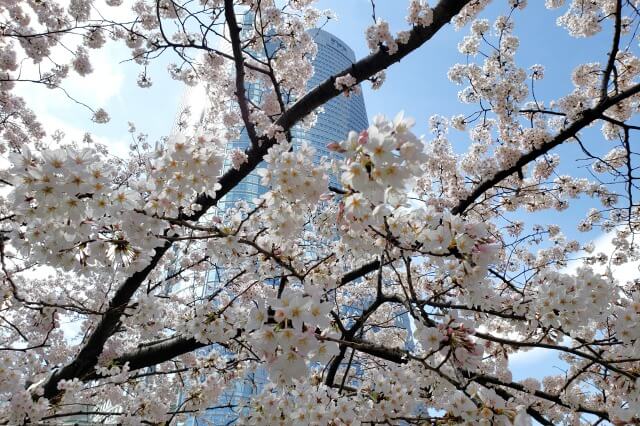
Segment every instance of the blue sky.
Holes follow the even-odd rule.
[[[149,74],[155,84],[149,89],[139,89],[135,82],[141,67],[131,62],[124,62],[128,56],[128,49],[111,44],[94,59],[95,73],[83,79],[72,77],[65,86],[71,95],[93,107],[104,107],[111,116],[110,124],[96,125],[90,121],[91,114],[82,107],[69,102],[61,92],[33,86],[21,86],[19,90],[43,119],[50,135],[53,129],[62,128],[71,138],[79,140],[85,131],[93,132],[97,140],[109,144],[116,153],[124,154],[130,141],[128,122],[134,122],[140,131],[148,134],[151,142],[169,133],[184,90],[182,83],[171,80],[166,70],[168,63],[176,59],[169,53],[150,65]],[[433,114],[452,115],[470,111],[457,101],[458,87],[447,80],[449,66],[466,60],[456,49],[457,44],[467,33],[467,28],[456,32],[452,26],[447,26],[422,48],[387,71],[387,81],[380,90],[373,92],[365,83],[364,94],[369,117],[379,113],[391,116],[402,110],[417,121],[416,130],[418,134],[426,133],[429,116]],[[521,36],[517,60],[523,68],[539,63],[546,66],[546,78],[537,85],[537,99],[547,101],[569,93],[572,89],[570,73],[580,63],[605,60],[609,45],[608,34],[588,39],[573,39],[555,23],[562,11],[546,11],[541,0],[531,0],[525,12],[514,12],[515,34]],[[329,22],[325,28],[349,44],[359,58],[369,54],[363,32],[372,22],[370,0],[321,0],[318,7],[334,9],[339,18]],[[514,358],[514,378],[520,379],[530,375],[557,374],[561,361],[544,351],[532,351]],[[377,0],[377,15],[389,21],[393,32],[405,29],[406,1]],[[495,0],[482,15],[490,19],[509,11],[507,0]],[[467,134],[453,131],[450,137],[457,151],[463,151],[468,141]],[[567,223],[566,218],[573,214],[568,211],[561,215],[536,215],[536,221]],[[597,238],[597,232],[584,236],[571,228],[567,228],[567,235],[577,238]],[[564,170],[575,170],[575,164],[562,164]],[[588,131],[587,135],[597,138],[597,131]]]

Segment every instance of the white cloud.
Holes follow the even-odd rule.
[[[107,45],[104,49],[90,50],[90,58],[94,71],[83,78],[70,69],[68,78],[64,79],[61,85],[71,97],[95,109],[103,107],[121,92],[125,77],[123,66],[116,62],[119,57],[126,58],[126,49],[113,45]],[[17,84],[15,92],[26,99],[30,107],[41,110],[46,109],[52,112],[59,111],[62,106],[66,107],[71,105],[70,100],[61,89],[47,89],[41,84],[23,82]]]
[[[623,283],[635,279],[640,278],[640,261],[633,261],[620,265],[615,265],[611,263],[604,265],[596,264],[591,266],[597,273],[605,273],[608,266],[611,270],[613,277]],[[614,231],[602,235],[593,241],[595,249],[592,254],[603,253],[610,257],[617,251],[612,242],[616,235]],[[576,269],[584,264],[581,260],[577,260],[570,263],[563,271],[564,273],[571,274],[575,273]],[[584,251],[581,255],[587,255]]]
[[[15,89],[15,94],[24,98],[28,107],[32,109],[49,137],[55,130],[62,130],[69,140],[81,141],[86,132],[96,126],[90,121],[93,115],[90,109],[69,99],[67,94],[78,102],[85,104],[92,109],[105,108],[107,112],[121,102],[121,96],[125,78],[124,67],[118,63],[117,58],[126,56],[126,49],[113,45],[97,51],[91,51],[94,72],[85,77],[81,77],[71,70],[68,78],[63,81],[61,85],[64,89],[49,89],[41,84],[22,82],[18,83]],[[98,136],[91,132],[94,140],[107,145],[114,154],[122,156],[128,152],[128,142]],[[101,130],[108,132],[107,128],[108,124],[103,124]]]
[[[513,375],[513,379],[517,381],[527,378],[534,378],[540,380],[549,375],[561,374],[565,370],[567,365],[559,356],[561,352],[556,350],[536,347],[529,350],[525,350],[521,349],[514,353],[509,355],[509,367]],[[565,346],[570,346],[570,339],[566,337],[558,344]]]
[[[526,366],[532,364],[530,363],[538,362],[553,355],[554,351],[550,349],[542,348],[534,348],[528,351],[520,350],[513,354],[509,355],[509,359],[510,365],[514,368]]]
[[[71,94],[84,102],[88,103],[92,106],[99,107],[105,106],[110,100],[120,94],[125,78],[122,65],[118,64],[118,59],[126,58],[127,51],[122,48],[118,48],[113,45],[108,45],[106,48],[95,51],[91,51],[91,61],[94,72],[84,77],[80,77],[72,71],[69,78],[65,80],[64,85]]]
[[[78,111],[83,115],[72,121],[60,117],[56,112],[55,108],[47,102],[32,102],[28,105],[33,109],[37,116],[39,121],[47,133],[49,139],[53,133],[59,130],[63,132],[65,136],[64,141],[69,142],[74,141],[80,143],[89,129],[82,129],[82,123],[89,123],[90,112],[79,108]],[[92,132],[91,137],[96,142],[106,145],[111,153],[120,157],[125,157],[128,152],[128,141],[120,139],[114,139],[96,135]],[[40,98],[44,97],[48,93],[49,89],[41,88],[41,92],[36,90],[32,93],[40,94]]]
[[[640,277],[639,266],[640,268],[640,261],[634,261],[619,265],[610,265],[613,276],[620,281],[624,282],[635,279]],[[595,249],[595,253],[602,252],[610,256],[614,254],[616,249],[612,242],[613,238],[615,238],[615,232],[602,235],[601,237],[594,241]],[[604,272],[605,267],[602,267],[597,270]]]

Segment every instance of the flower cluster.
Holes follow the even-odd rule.
[[[192,335],[198,341],[206,344],[220,342],[224,342],[236,335],[236,329],[231,321],[227,319],[226,315],[220,313],[209,305],[204,303],[198,305],[194,311],[193,315],[184,326],[184,330],[188,335]]]
[[[408,15],[406,19],[408,23],[412,25],[421,26],[425,27],[430,25],[433,21],[433,11],[426,0],[411,0],[409,4]]]
[[[397,52],[398,48],[398,43],[394,38],[390,31],[388,21],[380,20],[373,25],[367,28],[366,33],[367,44],[372,52],[375,52],[379,50],[381,46],[384,46],[387,50],[389,54],[393,54]]]
[[[298,234],[302,230],[304,222],[304,216],[299,214],[300,211],[312,210],[316,208],[316,203],[327,190],[329,179],[322,162],[318,165],[314,149],[305,142],[298,146],[286,142],[282,142],[270,148],[264,159],[269,166],[265,169],[259,169],[258,173],[262,177],[261,183],[272,190],[264,196],[265,208],[264,218],[269,225],[269,234],[279,242]]]
[[[482,346],[473,341],[472,337],[474,333],[474,329],[467,326],[462,322],[451,319],[446,320],[434,327],[430,327],[418,326],[414,335],[428,359],[436,354],[438,355],[431,362],[435,365],[449,359],[455,366],[470,370],[477,368],[479,366],[483,352]]]
[[[319,199],[320,195],[326,191],[328,181],[328,177],[324,172],[322,165],[314,164],[315,149],[303,142],[298,148],[286,143],[281,143],[271,148],[264,159],[270,166],[266,169],[259,169],[262,176],[261,184],[270,187],[279,196],[290,202],[303,201],[307,203],[313,203]]]
[[[301,377],[306,374],[308,362],[318,362],[323,363],[337,353],[337,344],[329,341],[323,341],[315,335],[326,330],[329,325],[329,312],[332,308],[330,303],[319,300],[317,296],[306,296],[297,291],[286,290],[281,296],[270,300],[268,309],[264,307],[252,308],[246,327],[248,331],[254,330],[249,339],[253,344],[267,360],[273,380],[288,382],[293,378]]]
[[[345,74],[347,75],[341,76],[336,78],[334,85],[336,89],[343,92],[345,96],[349,96],[352,92],[356,94],[360,94],[360,89],[357,85],[357,80],[349,74]]]
[[[137,212],[144,205],[139,192],[117,183],[117,170],[108,163],[92,148],[77,148],[72,146],[33,152],[25,145],[20,153],[11,155],[12,168],[11,172],[14,177],[13,205],[17,216],[24,219],[18,221],[14,230],[14,244],[23,255],[28,256],[37,253],[53,265],[67,270],[92,266],[124,265],[134,270],[143,268],[153,254],[153,249],[158,243],[154,235],[161,233],[162,224]]]
[[[608,312],[610,307],[611,288],[607,280],[589,268],[579,268],[576,275],[567,275],[552,271],[544,271],[535,282],[540,286],[539,297],[535,304],[536,317],[542,325],[561,327],[567,331],[584,331],[589,329],[593,322],[601,321]]]
[[[147,212],[160,216],[176,217],[180,212],[191,213],[198,207],[193,203],[198,195],[204,193],[214,196],[219,186],[217,182],[223,168],[224,160],[224,149],[217,138],[198,134],[192,137],[186,138],[181,135],[176,135],[168,141],[165,149],[158,152],[157,158],[151,164],[147,183],[150,194],[144,207]]]
[[[515,406],[512,402],[506,401],[496,393],[493,389],[487,388],[481,388],[474,385],[470,392],[465,392],[455,391],[447,410],[453,418],[458,418],[464,422],[482,425],[519,426],[527,426],[531,424],[529,416],[526,413],[526,407],[522,405]]]
[[[603,1],[596,1],[583,5],[581,1],[577,0],[573,0],[566,13],[558,19],[558,24],[566,28],[570,35],[577,37],[587,37],[592,36],[601,31],[601,19],[606,16],[603,12],[611,13],[605,9],[607,4],[613,2]],[[557,1],[547,0],[546,5],[549,8],[556,8],[560,6],[561,2]]]
[[[460,29],[475,18],[488,4],[490,0],[475,0],[466,4],[463,8],[460,13],[455,16],[453,20],[453,23],[456,29]]]
[[[363,226],[381,220],[381,215],[397,207],[394,197],[405,189],[411,178],[419,173],[425,157],[423,150],[424,143],[410,131],[414,121],[399,114],[392,122],[383,117],[376,117],[373,125],[361,133],[351,132],[346,140],[339,143],[332,144],[328,147],[344,155],[344,160],[339,161],[342,171],[341,180],[348,192],[343,201],[343,216],[351,226]]]
[[[623,299],[621,306],[616,309],[616,315],[617,319],[615,326],[616,334],[620,340],[629,343],[637,342],[640,341],[640,332],[636,324],[637,324],[640,314],[640,295],[638,292],[634,292],[631,298]]]
[[[367,422],[389,422],[396,419],[415,415],[416,406],[413,398],[418,391],[417,387],[411,385],[412,381],[407,381],[407,374],[397,369],[386,375],[377,375],[370,385],[359,388],[355,394],[341,395],[338,390],[312,382],[294,381],[290,387],[279,388],[269,385],[252,401],[250,408],[239,420],[242,425],[264,424],[329,425],[358,425]]]

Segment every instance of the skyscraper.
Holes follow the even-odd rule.
[[[324,113],[320,114],[315,125],[312,129],[305,131],[294,129],[293,134],[294,140],[299,141],[305,140],[316,149],[316,156],[331,156],[326,147],[329,142],[343,140],[351,130],[360,132],[368,127],[368,121],[363,96],[359,93],[352,93],[349,97],[341,96],[334,98],[324,105]],[[338,38],[328,32],[315,28],[311,33],[318,47],[317,55],[313,63],[315,72],[309,83],[310,88],[314,87],[333,75],[351,66],[355,61],[354,51]]]
[[[359,93],[352,93],[349,97],[343,96],[336,97],[324,105],[324,112],[318,115],[317,121],[313,128],[306,130],[296,126],[291,131],[294,147],[305,141],[316,150],[316,162],[323,156],[330,157],[336,154],[327,150],[326,145],[331,142],[343,140],[351,130],[360,131],[368,128],[368,121],[363,96]],[[313,63],[314,67],[314,73],[308,84],[308,88],[313,88],[328,78],[352,65],[355,61],[355,55],[352,49],[335,36],[321,29],[309,30],[317,45],[317,54]],[[222,199],[221,206],[231,205],[236,201],[241,200],[250,201],[266,192],[266,188],[260,185],[260,178],[254,171]],[[237,148],[244,150],[249,146],[249,138],[247,132],[243,130],[238,140],[229,144],[229,150]],[[259,97],[259,90],[250,85],[248,92],[249,97]]]
[[[352,93],[348,96],[338,96],[324,105],[324,111],[318,115],[315,125],[310,129],[304,129],[296,125],[291,132],[294,148],[304,142],[316,149],[316,162],[322,157],[333,157],[339,154],[327,150],[328,143],[345,139],[349,131],[361,131],[369,126],[363,97],[361,93]],[[337,37],[321,29],[314,29],[310,31],[317,45],[317,54],[314,60],[314,73],[308,84],[308,88],[313,88],[328,78],[352,65],[355,61],[355,55],[352,49]],[[252,376],[230,385],[221,398],[220,405],[235,405],[251,396],[267,380],[265,370],[259,370]],[[268,189],[260,184],[261,177],[254,171],[222,199],[218,207],[224,209],[241,200],[249,202],[265,193]],[[187,424],[200,424],[199,419],[208,424],[228,424],[237,418],[237,412],[231,409],[213,409],[203,417],[190,419]],[[220,269],[210,270],[202,292],[213,291],[221,281]],[[228,150],[248,148],[250,143],[247,131],[243,130],[237,140],[228,143]],[[261,95],[260,89],[254,85],[248,85],[246,95],[257,101]],[[336,176],[331,176],[332,185],[336,183]]]

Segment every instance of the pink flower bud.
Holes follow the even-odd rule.
[[[337,222],[341,222],[344,216],[345,208],[344,202],[342,200],[338,205]]]
[[[340,144],[336,142],[332,142],[327,145],[327,149],[328,149],[331,151],[342,153],[346,152],[340,145]]]
[[[358,138],[358,144],[363,145],[367,143],[368,141],[368,132],[367,130],[363,130],[360,134]]]
[[[274,320],[279,323],[283,321],[286,317],[286,316],[285,312],[281,309],[277,309],[274,314]]]

